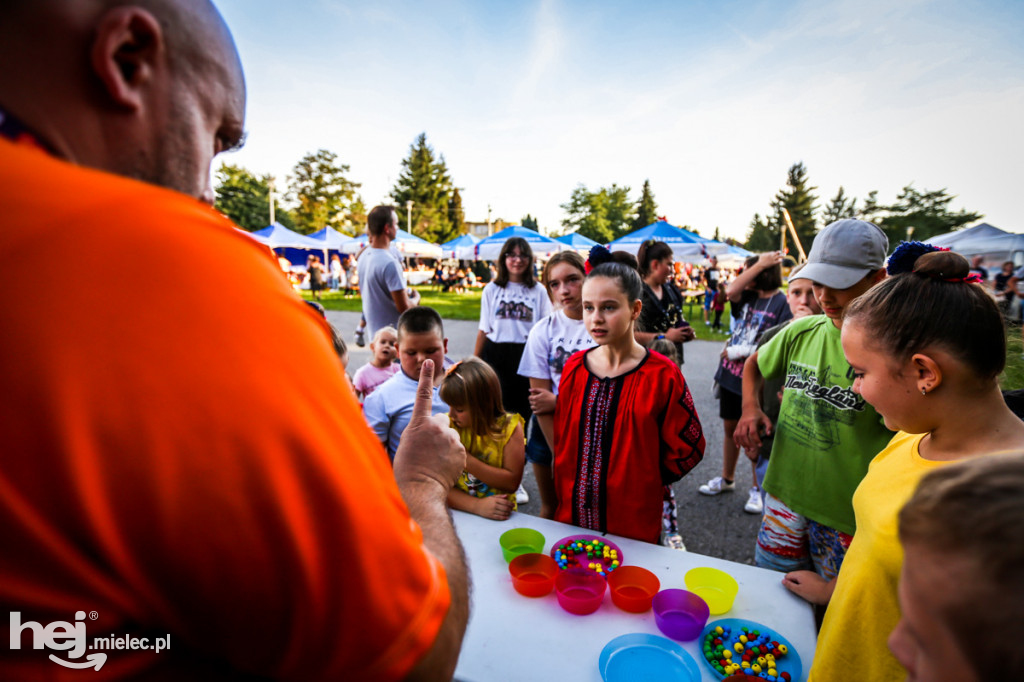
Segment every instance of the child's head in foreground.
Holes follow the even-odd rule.
[[[505,413],[502,402],[500,382],[494,370],[487,364],[478,358],[470,357],[452,366],[443,379],[440,388],[440,397],[450,408],[449,414],[454,425],[460,428],[468,428],[474,435],[483,436],[499,434],[504,423]]]
[[[636,270],[630,266],[617,262],[606,262],[593,269],[584,282],[582,295],[583,303],[583,317],[586,328],[599,346],[617,341],[627,334],[632,338],[633,330],[633,323],[640,314],[642,282]]]
[[[890,637],[888,645],[897,659],[908,671],[908,679],[935,682],[980,682],[984,680],[1024,680],[1024,648],[1015,637],[1024,627],[1024,453],[976,457],[937,468],[925,476],[899,516],[899,534],[905,553],[899,590],[902,618]]]
[[[933,250],[919,243],[903,243],[890,258],[890,277],[850,304],[843,325],[842,340],[844,352],[858,377],[853,388],[886,419],[887,427],[919,434],[933,429],[932,421],[942,417],[931,405],[939,394],[969,400],[971,396],[995,389],[997,378],[1005,365],[1006,345],[1003,319],[994,300],[970,274],[970,265],[964,257],[950,251]]]
[[[815,238],[808,259],[801,272],[801,277],[811,281],[815,297],[823,312],[838,328],[849,304],[885,277],[885,260],[888,249],[888,239],[882,230],[872,223],[853,219],[843,219],[831,223],[821,230]]]
[[[408,377],[418,381],[420,370],[424,361],[429,359],[434,361],[434,383],[438,383],[444,372],[443,365],[448,342],[444,335],[442,317],[433,309],[426,306],[413,306],[402,313],[398,321],[397,330],[398,351],[402,370]]]
[[[377,367],[382,368],[390,366],[398,354],[397,345],[397,331],[394,327],[386,326],[376,331],[370,344],[370,348],[372,353],[372,364]]]

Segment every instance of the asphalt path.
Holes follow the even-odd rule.
[[[748,564],[753,564],[754,544],[761,516],[744,513],[743,507],[747,499],[747,490],[752,484],[752,474],[748,459],[741,455],[735,491],[711,497],[698,494],[698,487],[721,472],[723,432],[722,421],[718,416],[719,404],[712,394],[713,379],[722,345],[722,341],[703,341],[698,339],[686,344],[683,370],[703,426],[707,445],[703,461],[685,477],[673,486],[678,506],[680,532],[689,551]],[[344,334],[350,354],[348,369],[350,376],[370,359],[369,347],[361,348],[354,344],[354,332],[360,316],[358,312],[327,311],[327,319]],[[471,355],[477,332],[477,323],[473,321],[445,320],[445,331],[448,341],[448,356],[456,361]],[[535,515],[539,510],[539,497],[531,469],[528,464],[523,483],[530,495],[530,502],[520,506],[520,511]],[[699,321],[696,330],[699,338],[701,331]]]

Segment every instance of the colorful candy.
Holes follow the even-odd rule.
[[[777,661],[785,657],[789,649],[775,641],[771,641],[769,635],[747,628],[741,628],[734,634],[729,626],[719,626],[713,628],[706,634],[702,643],[702,653],[710,665],[723,677],[740,673],[744,674],[751,678],[758,678],[776,682],[792,682],[789,672],[779,672]]]

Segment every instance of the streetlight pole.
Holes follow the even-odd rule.
[[[411,210],[414,203],[411,199],[406,201],[407,215],[407,232],[411,234]]]
[[[275,189],[274,178],[271,176],[268,181],[269,206],[270,224],[272,226],[275,222],[275,212],[274,189]]]

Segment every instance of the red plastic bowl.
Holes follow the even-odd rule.
[[[622,610],[633,613],[642,613],[647,611],[651,608],[653,596],[660,590],[660,581],[651,571],[638,566],[623,566],[609,574],[607,580],[613,603]]]
[[[529,553],[519,555],[509,563],[509,570],[515,590],[524,596],[531,597],[540,597],[549,594],[554,587],[555,577],[558,572],[558,565],[549,555],[537,553]]]
[[[572,569],[559,572],[555,580],[555,589],[560,606],[568,612],[578,615],[586,615],[592,613],[598,609],[602,603],[607,583],[605,578],[586,570],[578,569]]]

